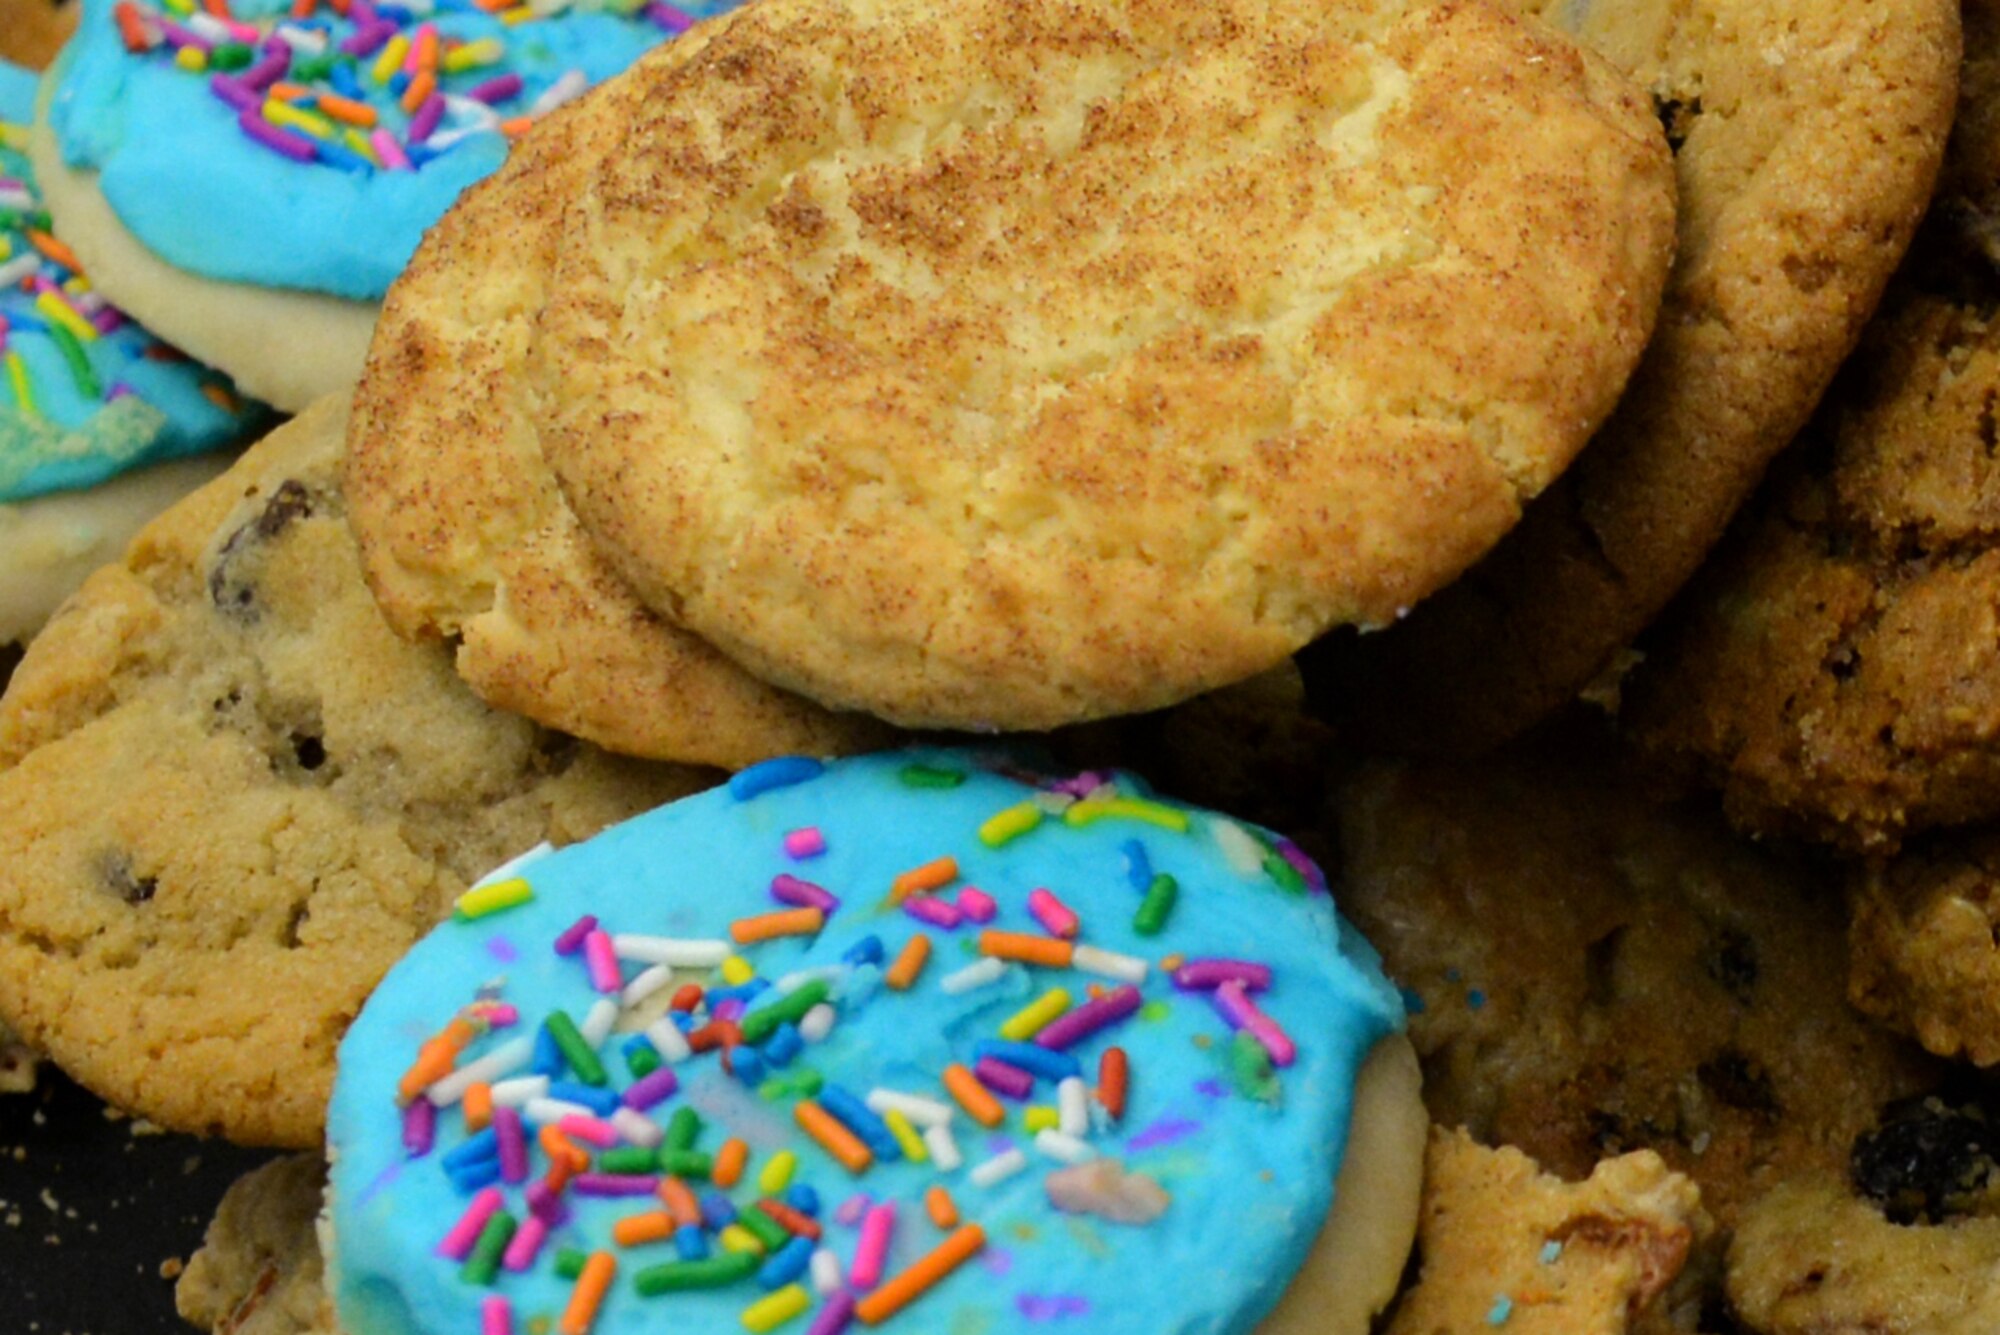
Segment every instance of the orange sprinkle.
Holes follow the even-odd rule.
[[[504,135],[509,138],[517,138],[526,133],[534,125],[534,117],[521,116],[502,121],[499,128]]]
[[[810,1137],[853,1174],[859,1175],[872,1164],[872,1152],[841,1123],[813,1100],[801,1100],[794,1105],[794,1118]]]
[[[544,1178],[545,1185],[550,1192],[558,1195],[565,1190],[575,1172],[566,1160],[554,1159]]]
[[[677,1224],[681,1226],[698,1226],[702,1221],[698,1201],[690,1188],[678,1177],[668,1176],[662,1179],[655,1191]]]
[[[1005,1119],[1005,1109],[965,1065],[954,1063],[946,1068],[942,1078],[947,1090],[966,1113],[985,1126],[996,1127]]]
[[[613,1241],[619,1246],[628,1247],[670,1238],[679,1225],[673,1215],[663,1209],[624,1217],[614,1222],[611,1232]]]
[[[476,1082],[468,1087],[463,1098],[463,1112],[466,1132],[475,1134],[484,1129],[491,1123],[493,1112],[491,1085],[485,1082]]]
[[[818,1242],[823,1236],[823,1230],[815,1219],[772,1197],[764,1197],[755,1202],[755,1207],[795,1236],[802,1236]]]
[[[599,1251],[591,1254],[578,1278],[558,1326],[561,1335],[587,1335],[594,1323],[599,1309],[616,1271],[616,1260],[611,1252]]]
[[[299,84],[281,81],[271,85],[266,91],[266,96],[289,104],[301,102],[315,96],[311,89]]]
[[[944,1279],[985,1247],[985,1234],[977,1223],[958,1228],[933,1250],[855,1303],[854,1313],[865,1325],[877,1325],[891,1317]]]
[[[363,102],[331,93],[323,93],[316,96],[316,106],[321,113],[336,121],[362,128],[373,128],[378,122],[378,115],[375,108]]]
[[[229,20],[233,18],[226,0],[203,0],[203,8],[211,15],[220,19]]]
[[[742,1139],[732,1137],[724,1142],[719,1149],[712,1164],[711,1179],[717,1186],[726,1190],[735,1186],[740,1179],[748,1160],[749,1147]]]
[[[200,392],[213,403],[225,412],[234,413],[242,407],[241,401],[225,386],[217,382],[209,381],[201,384]]]
[[[883,981],[890,989],[905,990],[912,986],[928,961],[931,950],[931,939],[921,932],[911,937],[885,974]]]
[[[478,1033],[472,1024],[461,1017],[453,1020],[438,1034],[427,1040],[420,1046],[418,1056],[399,1081],[398,1096],[400,1103],[407,1105],[432,1084],[449,1074],[455,1065],[458,1055]],[[37,234],[30,230],[30,238]]]
[[[289,13],[293,19],[303,20],[311,17],[315,11],[317,6],[316,0],[292,0]]]
[[[1122,1048],[1113,1046],[1104,1050],[1100,1058],[1097,1097],[1113,1120],[1122,1119],[1126,1104],[1129,1081],[1129,1063],[1127,1055]]]
[[[958,867],[954,857],[947,855],[907,870],[894,877],[891,886],[891,900],[898,903],[912,894],[938,889],[958,877]]]
[[[413,115],[436,90],[436,75],[431,69],[419,69],[405,89],[401,99],[400,104],[405,112]]]
[[[934,1185],[926,1191],[925,1202],[929,1217],[939,1229],[952,1229],[959,1223],[959,1215],[955,1201],[943,1185]]]
[[[139,54],[151,48],[152,42],[135,5],[129,0],[120,0],[114,8],[114,17],[122,39],[128,51]]]
[[[420,71],[435,71],[438,63],[439,46],[437,29],[427,25],[418,29],[414,44],[413,53],[415,68]]]
[[[825,916],[818,907],[801,907],[738,919],[730,924],[730,937],[739,944],[750,944],[778,937],[815,934],[823,928]]]
[[[26,236],[35,249],[52,261],[75,272],[82,272],[82,265],[70,249],[51,235],[38,229],[27,228]]]
[[[589,1155],[579,1147],[555,1124],[543,1125],[538,1134],[539,1144],[550,1159],[572,1173],[583,1171],[589,1164]]]
[[[1163,957],[1160,962],[1160,967],[1167,972],[1171,972],[1181,967],[1186,961],[1185,955],[1180,952],[1174,952]]]
[[[981,932],[978,939],[979,950],[984,955],[1054,968],[1068,968],[1071,963],[1075,946],[1069,941],[1057,938],[988,929]]]

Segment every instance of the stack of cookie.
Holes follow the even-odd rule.
[[[1798,1220],[1837,1201],[1842,1231],[1893,1257],[1919,1171],[1886,1172],[1855,1200],[1843,1176],[1856,1149],[1954,1135],[1973,1114],[1910,1102],[1945,1086],[1942,1064],[1858,1016],[1839,995],[1838,930],[1802,866],[1630,786],[1594,727],[1548,730],[1473,769],[1365,759],[1356,744],[1473,745],[1520,729],[1611,663],[1690,571],[1851,347],[1918,221],[1941,154],[1959,51],[1956,5],[1791,0],[1750,13],[1549,4],[1569,35],[1484,0],[1398,5],[1235,0],[1197,12],[1145,4],[757,0],[546,115],[431,228],[383,302],[358,388],[336,357],[279,348],[259,316],[234,329],[224,359],[255,353],[259,383],[334,388],[148,529],[35,639],[0,704],[0,1015],[106,1100],[178,1130],[315,1152],[245,1181],[182,1288],[189,1318],[216,1329],[337,1330],[311,1227],[336,1049],[379,980],[488,870],[530,846],[569,843],[775,756],[867,753],[923,732],[1032,733],[1080,770],[1141,758],[1158,779],[1342,855],[1333,890],[1401,984],[1436,1121],[1416,1281],[1389,1320],[1405,1335],[1474,1328],[1792,1331],[1876,1300],[1864,1275],[1848,1308],[1786,1306],[1829,1238]],[[1728,748],[1733,817],[1883,851],[1924,826],[1994,817],[1976,690],[1927,692],[1936,718],[1903,714],[1916,667],[1885,603],[1977,589],[1977,459],[1940,465],[1881,448],[1914,413],[1894,387],[1947,382],[1979,439],[1977,318],[1906,274],[1863,389],[1846,387],[1779,504],[1787,554],[1836,548],[1837,578],[1728,557],[1630,691],[1654,750]],[[1944,1057],[1998,1052],[1976,836],[1860,872],[1857,997]],[[1972,78],[1944,226],[1981,236],[1980,78]],[[1675,742],[1718,701],[1783,717],[1799,743]],[[1836,680],[1826,710],[1755,664],[1775,646]],[[1867,626],[1802,636],[1860,570]],[[1289,656],[1331,632],[1305,677],[1336,733],[1308,718]],[[1891,695],[1859,699],[1877,662],[1897,662]],[[1855,490],[1894,495],[1848,531]],[[1869,774],[1828,773],[1821,742]]]

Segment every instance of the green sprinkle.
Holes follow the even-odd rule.
[[[79,394],[87,400],[96,400],[102,396],[102,386],[80,341],[69,329],[51,320],[46,326],[47,332],[58,348],[67,364]]]
[[[628,1068],[635,1080],[643,1078],[657,1070],[664,1064],[663,1059],[655,1048],[649,1043],[633,1045],[625,1054]]]
[[[1279,1096],[1279,1083],[1274,1074],[1269,1054],[1250,1033],[1239,1031],[1230,1044],[1229,1055],[1231,1075],[1237,1091],[1246,1098],[1265,1103],[1276,1103]]]
[[[597,1158],[597,1170],[604,1173],[626,1175],[644,1175],[653,1172],[659,1157],[654,1149],[631,1146],[622,1146],[601,1151]]]
[[[513,1215],[500,1210],[490,1217],[482,1229],[461,1271],[461,1281],[482,1286],[492,1286],[497,1275],[503,1252],[515,1234],[518,1224]]]
[[[572,1071],[579,1080],[589,1085],[600,1086],[608,1083],[608,1075],[597,1055],[585,1040],[572,1019],[565,1011],[559,1009],[551,1012],[545,1020],[545,1026]]]
[[[736,1253],[724,1252],[702,1260],[665,1263],[638,1272],[634,1278],[634,1287],[643,1296],[654,1296],[679,1291],[724,1287],[749,1277],[762,1265],[762,1256],[748,1252]]]
[[[1263,872],[1282,889],[1297,896],[1307,893],[1308,887],[1302,874],[1291,863],[1273,850],[1265,855],[1262,864]]]
[[[713,1157],[705,1152],[689,1149],[675,1149],[662,1147],[655,1157],[660,1172],[687,1179],[706,1180],[712,1175]]]
[[[1137,1014],[1141,1020],[1151,1023],[1156,1023],[1165,1019],[1172,1013],[1171,1008],[1166,1001],[1158,999],[1144,1003]]]
[[[664,1151],[683,1151],[692,1149],[700,1135],[703,1124],[699,1114],[689,1107],[683,1106],[676,1110],[669,1122],[662,1146]]]
[[[791,1240],[791,1233],[764,1211],[753,1206],[739,1211],[736,1222],[761,1242],[767,1253],[775,1252]]]
[[[555,1253],[554,1268],[557,1275],[563,1279],[574,1280],[580,1276],[587,1262],[588,1256],[585,1251],[571,1247],[562,1247]]]
[[[814,1069],[802,1066],[769,1078],[760,1084],[757,1091],[759,1097],[767,1102],[777,1102],[789,1099],[816,1097],[823,1087],[825,1078]]]
[[[904,787],[923,789],[950,789],[961,785],[966,777],[964,772],[917,764],[902,766],[897,777]]]
[[[1173,876],[1161,872],[1153,877],[1133,920],[1133,930],[1141,936],[1156,936],[1162,931],[1176,903],[1178,888],[1177,882]]]
[[[831,988],[824,978],[815,978],[794,989],[771,1004],[743,1016],[738,1024],[743,1041],[755,1045],[762,1043],[783,1024],[800,1022],[808,1010],[829,998]]]
[[[294,59],[290,66],[289,77],[291,81],[303,84],[310,84],[325,80],[338,62],[334,56],[323,55]]]
[[[247,44],[233,42],[218,45],[209,53],[208,64],[212,70],[233,71],[248,67],[252,60],[253,52]]]

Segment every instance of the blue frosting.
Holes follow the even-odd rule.
[[[1003,981],[953,997],[940,980],[976,959],[977,925],[931,928],[886,903],[894,875],[948,853],[958,860],[957,886],[976,885],[998,900],[997,929],[1041,934],[1024,905],[1031,889],[1047,885],[1082,918],[1078,943],[1148,959],[1141,1011],[1069,1049],[1093,1083],[1102,1051],[1114,1042],[1129,1054],[1133,1081],[1122,1121],[1096,1120],[1091,1147],[1161,1185],[1172,1199],[1160,1217],[1139,1225],[1055,1210],[1044,1181],[1059,1165],[1035,1153],[1018,1103],[992,1132],[958,1112],[952,1126],[966,1165],[942,1175],[933,1164],[878,1160],[854,1177],[794,1128],[791,1094],[746,1088],[707,1053],[679,1064],[680,1092],[650,1114],[664,1124],[679,1106],[694,1106],[707,1120],[699,1148],[712,1151],[729,1135],[751,1144],[751,1167],[730,1198],[749,1208],[760,1167],[779,1147],[793,1149],[843,1272],[855,1253],[854,1195],[900,1203],[886,1275],[894,1275],[944,1238],[920,1204],[926,1188],[942,1181],[987,1246],[897,1319],[902,1330],[1023,1333],[1065,1315],[1096,1335],[1250,1331],[1276,1302],[1323,1223],[1348,1126],[1355,1075],[1370,1048],[1401,1024],[1401,1007],[1372,950],[1274,854],[1259,871],[1248,827],[1195,811],[1185,833],[1118,816],[1076,826],[1055,815],[995,850],[976,837],[982,822],[1038,792],[955,751],[853,758],[772,787],[719,788],[639,817],[524,868],[533,900],[490,917],[442,925],[390,972],[344,1040],[329,1121],[334,1239],[331,1282],[343,1328],[360,1335],[475,1332],[481,1299],[494,1292],[511,1301],[516,1331],[560,1315],[573,1286],[553,1268],[557,1249],[613,1250],[619,1269],[593,1331],[738,1332],[741,1312],[765,1293],[753,1279],[711,1290],[642,1297],[633,1276],[680,1255],[670,1239],[619,1250],[608,1239],[613,1220],[660,1206],[654,1199],[580,1199],[528,1269],[478,1288],[435,1249],[469,1202],[441,1164],[467,1141],[458,1108],[443,1109],[429,1154],[406,1156],[394,1090],[422,1044],[478,995],[519,1007],[521,1024],[484,1034],[460,1055],[466,1062],[535,1027],[556,1006],[580,1020],[596,998],[580,956],[558,957],[551,942],[586,912],[611,932],[719,939],[733,919],[778,909],[767,887],[783,871],[825,887],[843,901],[819,935],[742,947],[761,979],[872,956],[871,936],[891,962],[919,930],[935,942],[930,964],[908,992],[884,989],[873,964],[854,966],[832,983],[839,1020],[824,1042],[764,1048],[775,1080],[809,1069],[857,1097],[878,1086],[945,1099],[939,1077],[1034,995],[1062,985],[1082,1004],[1094,977],[1075,970],[1010,966]],[[1158,962],[1171,953],[1262,961],[1275,975],[1257,1001],[1298,1043],[1295,1065],[1244,1072],[1240,1044],[1206,993],[1177,990]],[[1136,933],[1134,864],[1177,878],[1180,896],[1161,935]],[[1029,1169],[986,1189],[968,1180],[975,1166],[1011,1144],[1027,1151]],[[780,846],[785,832],[808,825],[824,833],[826,853],[796,862]],[[965,773],[955,788],[912,788],[899,777],[910,764]],[[632,1040],[616,1032],[599,1049],[615,1089],[632,1079],[621,1055]],[[524,1219],[523,1186],[508,1186],[505,1210]],[[1029,1103],[1054,1103],[1053,1086],[1041,1081]],[[536,1148],[530,1182],[548,1167]],[[1144,791],[1121,774],[1120,792]]]
[[[84,365],[75,367],[50,329],[52,322],[15,270],[27,263],[29,280],[66,288],[79,276],[55,260],[37,257],[29,229],[46,234],[48,228],[24,148],[36,90],[36,75],[0,62],[0,270],[13,279],[0,286],[0,499],[8,501],[94,485],[127,468],[211,449],[241,438],[268,415],[260,405],[238,399],[223,377],[172,352],[138,326],[116,315],[105,322],[111,327],[73,344]],[[67,293],[64,300],[86,304],[94,298]]]
[[[371,169],[336,135],[331,161],[296,162],[250,138],[238,124],[238,110],[215,93],[210,72],[178,68],[169,41],[137,53],[128,50],[114,19],[114,0],[85,0],[79,31],[59,62],[50,114],[66,163],[97,171],[102,192],[125,226],[157,254],[181,268],[218,279],[377,301],[406,265],[422,235],[466,187],[498,168],[506,154],[506,139],[495,129],[449,141],[454,131],[474,124],[464,103],[445,115],[440,132],[413,150],[414,170]],[[500,117],[522,116],[563,75],[580,70],[592,84],[610,78],[672,32],[645,18],[576,9],[512,26],[462,0],[395,6],[358,0],[344,19],[329,6],[287,30],[326,35],[331,55],[356,32],[356,16],[399,25],[406,33],[433,22],[445,45],[488,39],[504,44],[504,62],[444,74],[441,91],[456,98],[507,72],[522,77],[521,92],[491,104]],[[377,83],[371,72],[374,56],[344,55],[321,78],[310,64],[285,76],[315,90],[359,97],[377,109],[384,128],[408,150],[410,118],[399,106],[400,83]],[[292,0],[237,0],[231,12],[268,41]],[[150,32],[172,13],[140,4]],[[315,55],[301,46],[292,59],[310,62]],[[425,145],[450,144],[428,157]]]

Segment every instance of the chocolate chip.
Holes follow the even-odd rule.
[[[1721,1102],[1741,1111],[1775,1116],[1780,1111],[1775,1089],[1767,1073],[1758,1068],[1751,1058],[1734,1049],[1726,1049],[1699,1066],[1696,1073],[1703,1086]]]
[[[1740,1004],[1750,1004],[1759,976],[1759,963],[1755,943],[1744,932],[1726,928],[1719,931],[1702,961],[1704,971]]]
[[[1879,1204],[1887,1217],[1895,1223],[1936,1222],[1969,1209],[1995,1173],[1993,1128],[1979,1103],[1931,1096],[1900,1101],[1884,1109],[1879,1127],[1858,1137],[1850,1155],[1850,1176],[1857,1192]]]
[[[253,519],[238,527],[223,544],[208,579],[211,600],[219,609],[251,620],[256,617],[254,582],[243,571],[243,563],[262,544],[276,537],[292,523],[313,513],[313,497],[301,482],[287,479],[276,489],[262,511]]]
[[[1698,95],[1684,101],[1677,98],[1664,98],[1656,93],[1653,98],[1656,115],[1661,123],[1671,150],[1678,153],[1691,133],[1695,119],[1702,113],[1702,102]]]
[[[101,876],[108,888],[128,905],[141,905],[151,900],[158,889],[157,878],[149,876],[142,877],[135,874],[128,858],[121,854],[106,856],[102,865]]]

